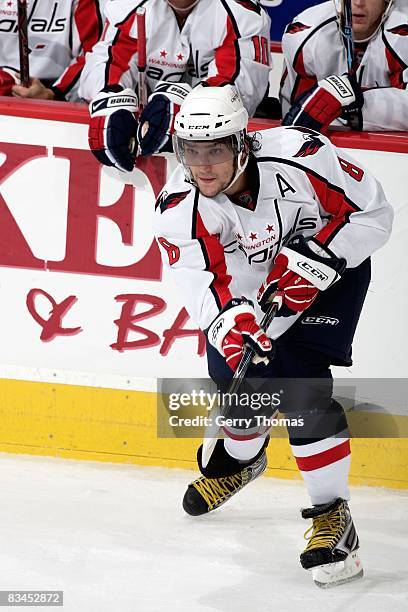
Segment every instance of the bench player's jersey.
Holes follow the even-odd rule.
[[[136,2],[129,0],[113,0],[106,5],[107,24],[102,39],[86,58],[86,64],[81,79],[80,93],[85,100],[92,100],[104,87],[116,84],[137,89],[137,32],[136,11],[139,5],[146,9],[147,64],[146,79],[149,92],[153,91],[159,81],[187,82],[193,86],[202,81],[214,86],[230,83],[236,85],[251,116],[267,91],[271,61],[270,46],[270,18],[255,0],[200,0],[186,20],[181,30],[174,12],[165,0],[147,0]]]
[[[357,72],[357,79],[364,91],[363,122],[363,130],[408,130],[408,8],[406,13],[394,8],[377,33],[368,43]],[[333,2],[331,0],[302,12],[287,26],[282,42],[284,57],[284,69],[281,86],[280,96],[284,116],[296,99],[320,80],[332,74],[340,75],[347,73],[346,52],[339,33]]]
[[[98,0],[34,0],[28,3],[28,35],[30,76],[39,78],[49,86],[54,84],[57,96],[71,100],[79,99],[77,93],[80,74],[84,64],[85,52],[90,51],[101,35],[103,25]],[[0,0],[0,66],[6,66],[19,71],[19,46],[17,28],[17,0]]]
[[[391,230],[393,211],[376,179],[343,151],[335,148],[328,139],[315,132],[301,128],[290,127],[270,129],[261,133],[262,146],[249,164],[250,188],[233,203],[224,193],[212,198],[206,198],[192,185],[185,181],[182,166],[177,168],[159,197],[155,215],[155,234],[162,253],[163,261],[177,285],[190,316],[202,329],[206,329],[224,305],[233,297],[244,296],[256,302],[257,291],[269,272],[277,253],[295,235],[314,236],[336,256],[346,258],[348,268],[356,267],[387,241]],[[270,330],[272,337],[277,338],[296,321],[297,316],[275,319]]]

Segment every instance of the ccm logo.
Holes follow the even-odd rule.
[[[302,324],[315,324],[313,325],[324,324],[334,326],[338,324],[339,320],[335,318],[328,317],[322,316],[307,316],[302,320]]]
[[[223,327],[224,321],[225,320],[221,319],[212,331],[212,340],[215,341],[222,327]]]
[[[302,261],[304,262],[299,262],[298,265],[301,269],[318,278],[323,281],[327,281],[328,280],[328,276],[322,272],[322,271],[315,268],[308,262],[306,261]]]

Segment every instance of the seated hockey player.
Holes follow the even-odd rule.
[[[283,406],[284,411],[304,415],[306,435],[299,436],[299,428],[288,430],[292,450],[314,506],[302,512],[305,518],[313,518],[313,531],[300,562],[307,570],[344,559],[347,568],[334,578],[330,572],[316,577],[317,583],[334,583],[357,577],[363,573],[357,556],[358,540],[348,506],[348,475],[350,463],[350,446],[346,431],[347,425],[342,407],[331,398],[332,385],[331,364],[350,366],[352,341],[370,280],[370,255],[387,241],[391,231],[393,212],[378,181],[344,152],[336,149],[326,138],[307,128],[281,127],[247,135],[248,114],[235,87],[212,88],[198,86],[186,98],[175,120],[174,150],[180,162],[158,199],[155,217],[155,233],[164,264],[173,278],[188,312],[207,337],[208,372],[214,381],[231,379],[246,345],[252,346],[263,363],[253,364],[247,377],[317,379],[325,390],[318,403],[324,401],[327,412],[326,434],[320,437],[313,424],[314,393]],[[267,438],[264,430],[249,435],[245,429],[238,435],[224,426],[225,440],[219,440],[206,468],[202,463],[202,446],[198,452],[198,466],[203,476],[189,485],[182,504],[186,512],[192,515],[204,514],[220,506],[265,470]],[[258,320],[271,299],[280,299],[281,307],[266,334],[260,329]]]
[[[348,71],[345,42],[341,32],[342,0],[330,0],[301,12],[287,27],[282,42],[284,57],[284,69],[280,93],[284,125],[300,125],[323,131],[334,121],[333,127],[343,125],[358,130],[408,130],[408,23],[408,13],[393,5],[393,0],[351,0],[354,47],[354,67],[356,71],[352,77],[347,76]]]
[[[181,103],[191,88],[201,82],[211,86],[221,86],[233,82],[240,92],[248,112],[252,116],[268,91],[271,58],[270,49],[270,20],[263,7],[251,1],[221,0],[150,0],[144,4],[146,23],[146,82],[149,95],[148,102],[138,119],[138,75],[137,62],[138,50],[136,10],[139,2],[108,2],[105,10],[109,24],[101,40],[87,56],[86,63],[81,79],[80,93],[84,99],[91,101],[89,137],[90,149],[101,163],[127,172],[134,168],[138,141],[140,154],[146,156],[171,149],[171,135],[174,117]]]
[[[20,78],[19,40],[17,30],[17,3],[8,3],[6,15],[2,20],[0,54],[0,96],[54,100],[79,101],[78,91],[79,79],[85,60],[85,53],[90,51],[102,33],[101,0],[67,0],[57,3],[52,0],[41,0],[41,2],[34,2],[28,6],[28,30],[29,60],[31,81],[28,87],[21,85]]]

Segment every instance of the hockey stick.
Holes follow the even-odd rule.
[[[355,75],[356,69],[356,65],[354,47],[354,42],[352,26],[352,13],[351,0],[342,0],[341,5],[340,32],[341,31],[343,43],[346,50],[346,54],[348,73],[349,76]]]
[[[136,14],[137,22],[137,37],[138,52],[137,57],[138,79],[138,85],[139,107],[141,112],[145,108],[147,101],[147,97],[145,77],[146,65],[146,31],[145,8],[139,7]]]
[[[29,87],[30,83],[29,68],[29,59],[28,36],[27,2],[27,0],[17,0],[18,18],[18,29],[19,47],[20,69],[20,76],[21,84],[25,87]]]
[[[220,409],[216,408],[210,416],[211,422],[210,426],[206,428],[204,436],[202,454],[202,466],[206,467],[211,457],[217,442],[218,437],[221,427],[217,422],[219,416],[226,418],[230,417],[230,405],[223,404]],[[243,380],[255,354],[254,348],[246,346],[231,383],[226,394],[232,394],[237,392]],[[273,320],[280,306],[280,302],[273,300],[271,304],[260,322],[260,327],[265,333]]]

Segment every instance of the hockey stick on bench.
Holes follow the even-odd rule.
[[[348,72],[348,76],[354,75],[356,71],[356,61],[354,47],[354,40],[352,26],[352,13],[351,0],[341,0],[340,33],[341,31],[342,38],[346,51],[346,55]]]
[[[202,466],[206,467],[211,457],[215,447],[221,427],[216,422],[219,415],[227,419],[230,415],[230,406],[224,404],[219,408],[215,408],[210,416],[211,422],[210,426],[205,428],[202,453]],[[227,394],[232,394],[237,392],[243,380],[255,354],[254,348],[246,346],[227,392]],[[260,322],[260,328],[266,332],[273,320],[280,306],[280,300],[274,299]]]
[[[29,65],[28,29],[27,8],[27,0],[17,0],[18,22],[19,57],[20,61],[20,77],[21,85],[28,88],[30,84]]]

